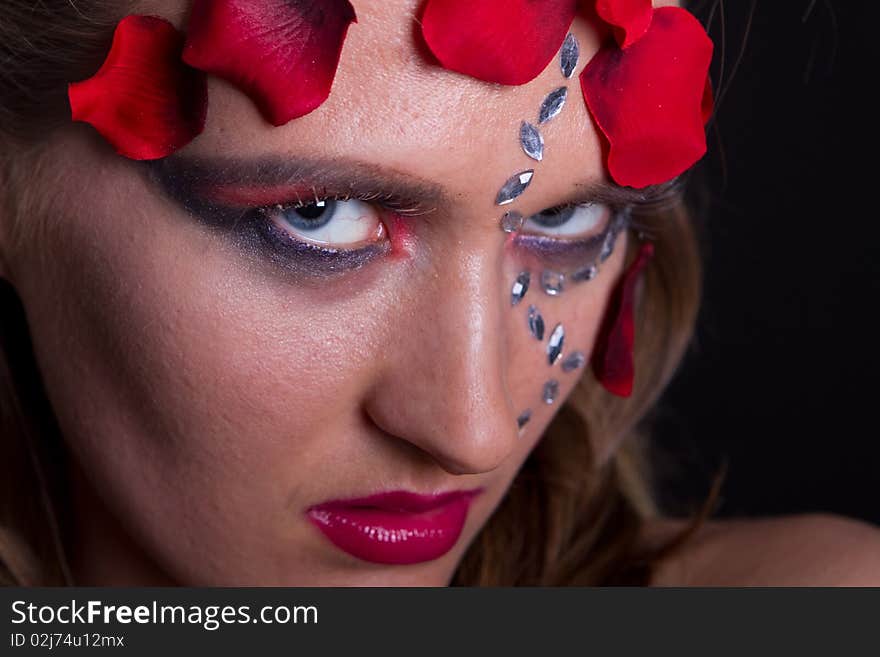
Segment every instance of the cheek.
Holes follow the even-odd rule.
[[[589,367],[589,361],[610,287],[614,281],[623,240],[620,240],[614,254],[602,267],[598,276],[591,281],[566,285],[562,293],[556,296],[549,295],[542,289],[540,268],[530,267],[531,281],[525,297],[508,311],[507,330],[511,347],[509,377],[512,398],[523,418],[530,417],[521,431],[526,443],[532,445],[539,437]],[[552,365],[550,361],[551,340],[559,326],[563,338],[561,355]],[[512,285],[518,273],[527,270],[512,264],[508,276]],[[538,334],[543,326],[543,336],[538,340]]]
[[[110,194],[97,192],[87,197],[102,200],[88,210],[71,206],[52,216],[54,240],[39,247],[52,255],[45,276],[27,276],[32,289],[22,290],[34,334],[34,343],[48,393],[68,443],[94,486],[128,527],[173,572],[187,581],[210,581],[216,572],[229,581],[230,563],[237,568],[267,568],[255,555],[272,555],[299,530],[287,515],[300,512],[290,506],[292,490],[308,500],[309,473],[333,461],[355,434],[355,418],[338,412],[370,376],[371,356],[381,349],[370,316],[356,315],[348,302],[323,303],[281,281],[266,285],[266,277],[245,268],[228,246],[190,225],[167,220],[167,211],[157,204],[122,220]],[[216,546],[207,562],[198,547],[207,543]],[[178,567],[197,568],[198,572],[179,573]]]

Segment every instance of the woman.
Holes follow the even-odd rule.
[[[497,2],[469,3],[490,12],[464,21],[460,2],[256,2],[256,24],[310,30],[292,55],[240,29],[233,2],[156,1],[147,7],[94,0],[87,2],[6,2],[0,12],[3,50],[0,272],[9,285],[4,310],[2,551],[3,579],[18,584],[141,585],[306,585],[879,584],[880,538],[875,528],[827,515],[739,522],[676,521],[657,517],[636,433],[688,345],[700,289],[693,224],[679,203],[678,177],[700,157],[700,143],[670,164],[684,138],[642,102],[635,112],[645,133],[668,138],[654,154],[642,142],[632,157],[616,117],[634,111],[602,85],[617,70],[642,74],[637,53],[661,38],[666,19],[694,29],[682,15],[644,10],[639,19],[615,16],[616,3],[546,3],[530,24],[546,41],[516,33],[534,2],[501,17]],[[118,109],[131,101],[137,121],[125,123]],[[668,81],[689,78],[680,71],[650,70]]]

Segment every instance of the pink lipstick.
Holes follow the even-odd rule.
[[[450,551],[460,537],[471,502],[482,490],[459,491],[435,495],[423,495],[402,491],[388,492],[362,498],[329,501],[307,509],[307,516],[334,545],[351,555],[368,562],[398,565],[419,563],[436,559]]]

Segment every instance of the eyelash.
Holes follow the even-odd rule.
[[[391,212],[404,217],[416,217],[434,212],[437,208],[427,208],[414,201],[407,201],[393,195],[379,192],[368,194],[348,194],[330,193],[326,188],[320,189],[313,185],[310,190],[311,198],[304,202],[300,197],[293,203],[281,204],[282,209],[307,207],[313,203],[324,201],[350,201],[355,200],[378,205],[384,210]]]

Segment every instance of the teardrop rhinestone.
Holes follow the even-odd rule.
[[[539,113],[538,123],[542,124],[552,119],[560,113],[564,106],[567,98],[567,87],[561,87],[549,93],[542,103]]]
[[[549,405],[553,404],[559,395],[559,383],[555,380],[550,380],[544,384],[542,396],[545,403]]]
[[[496,199],[496,204],[500,206],[510,203],[520,196],[526,190],[530,184],[535,170],[526,170],[515,175],[508,180],[500,190]]]
[[[538,341],[542,341],[545,333],[545,324],[542,316],[539,311],[534,305],[530,305],[528,311],[528,326],[531,333]]]
[[[590,265],[588,266],[576,271],[568,276],[568,278],[576,283],[586,282],[594,279],[598,274],[598,267],[594,265]]]
[[[541,275],[541,284],[545,293],[551,296],[557,296],[563,292],[564,288],[564,282],[565,276],[561,273],[549,270],[544,270]]]
[[[573,34],[569,33],[566,37],[561,50],[560,61],[560,65],[562,73],[565,78],[571,78],[578,65],[580,53],[579,44],[576,38]]]
[[[542,161],[544,150],[544,139],[538,128],[530,123],[523,121],[520,130],[520,143],[526,155],[537,161]]]
[[[548,361],[551,366],[555,364],[559,359],[562,356],[564,343],[565,333],[562,324],[557,324],[550,336],[547,347]]]
[[[606,236],[600,253],[599,262],[604,263],[612,254],[616,245],[616,241],[619,235],[626,227],[629,221],[629,213],[623,212],[616,216],[608,233]]]
[[[511,305],[516,306],[523,298],[529,289],[530,283],[530,272],[526,271],[522,271],[517,277],[513,285],[511,292]]]
[[[507,212],[502,216],[501,223],[502,230],[506,233],[515,233],[521,229],[525,218],[520,212],[513,210]]]
[[[569,373],[582,368],[586,363],[586,355],[582,352],[578,351],[573,353],[566,357],[561,366],[564,372]]]
[[[614,249],[615,241],[615,235],[612,233],[608,233],[605,238],[600,254],[600,262],[604,263],[612,254]]]
[[[521,413],[517,419],[517,424],[521,434],[525,426],[530,420],[532,415],[532,412],[529,408]]]

